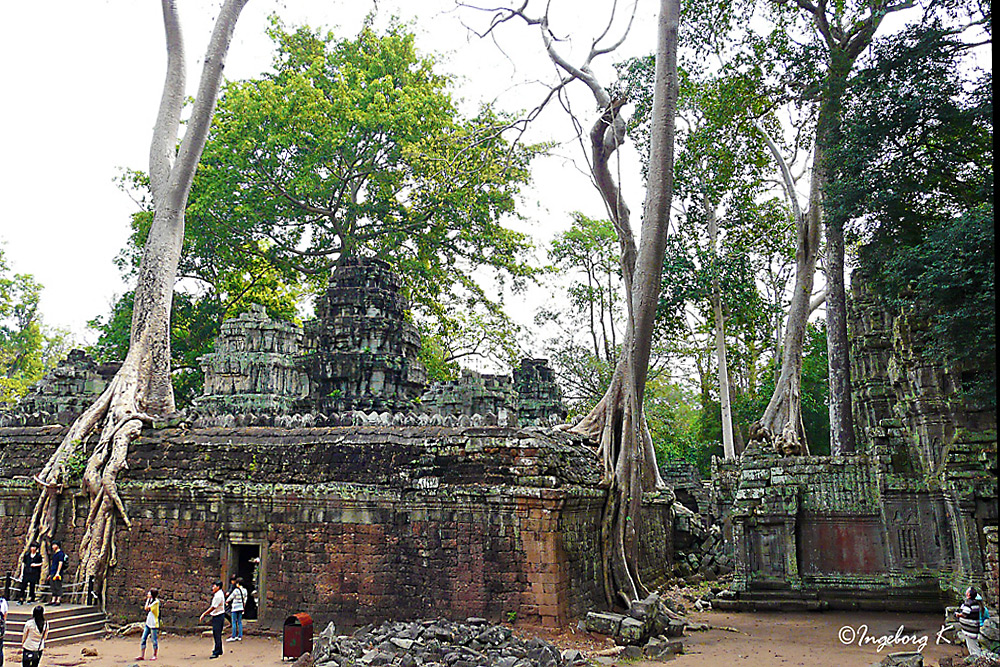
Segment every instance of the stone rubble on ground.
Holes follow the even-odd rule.
[[[464,624],[439,618],[404,622],[387,622],[378,627],[364,626],[349,636],[336,634],[336,627],[332,622],[316,637],[313,655],[299,667],[366,667],[371,666],[418,667],[573,667],[587,664],[586,658],[578,651],[572,649],[562,650],[539,638],[520,639],[507,627],[488,624],[484,618],[468,618]]]
[[[636,659],[643,657],[650,659],[663,658],[682,653],[683,645],[677,638],[682,636],[689,623],[677,610],[670,608],[670,601],[654,593],[643,600],[634,602],[627,615],[618,614],[611,612],[589,612],[585,620],[581,622],[581,629],[612,637],[619,644],[625,646],[620,656],[627,659]]]

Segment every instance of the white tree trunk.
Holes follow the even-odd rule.
[[[728,460],[735,459],[736,455],[731,410],[731,397],[725,337],[725,326],[721,291],[717,274],[713,276],[711,299],[715,324],[716,351],[718,367],[718,377],[724,458]],[[714,207],[706,194],[703,201],[708,222],[709,237],[713,259],[718,260],[718,221]]]
[[[176,146],[184,99],[184,49],[175,0],[161,0],[167,49],[167,75],[150,149],[150,185],[155,215],[141,259],[135,293],[129,350],[121,368],[98,399],[71,426],[60,444],[36,478],[42,488],[25,540],[25,552],[31,542],[49,543],[56,529],[57,505],[67,461],[79,450],[85,450],[93,433],[100,432],[84,471],[83,485],[90,497],[90,508],[79,548],[80,565],[76,575],[79,582],[94,577],[99,588],[103,585],[108,568],[114,565],[114,531],[119,517],[127,528],[131,525],[117,489],[117,474],[127,466],[128,446],[154,416],[170,416],[175,410],[170,374],[170,322],[172,295],[184,234],[184,211],[198,161],[204,147],[221,82],[224,62],[237,20],[247,0],[227,0],[220,11],[206,54],[199,88],[180,148]]]

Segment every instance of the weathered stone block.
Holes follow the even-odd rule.
[[[588,612],[585,621],[585,627],[587,631],[594,632],[612,637],[618,636],[622,621],[626,618],[622,615],[608,612]]]

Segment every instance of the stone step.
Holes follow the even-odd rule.
[[[49,626],[47,645],[65,644],[103,637],[105,632],[106,617],[99,607],[75,605],[62,605],[58,607],[46,606],[45,616]],[[6,634],[4,640],[4,646],[10,647],[19,645],[24,625],[32,616],[33,605],[21,605],[13,604],[9,609]]]

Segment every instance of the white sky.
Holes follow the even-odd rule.
[[[0,59],[4,64],[0,119],[4,145],[0,167],[0,242],[14,271],[33,274],[43,286],[41,311],[46,324],[70,329],[78,341],[93,342],[94,334],[86,330],[86,320],[107,313],[114,296],[128,289],[111,261],[127,239],[134,204],[113,182],[121,167],[148,169],[148,148],[164,77],[165,53],[160,3],[153,0],[51,0],[47,2],[9,2],[0,9]],[[495,99],[506,109],[527,108],[541,99],[541,88],[524,82],[531,79],[552,80],[554,70],[543,54],[537,32],[512,24],[501,33],[503,52],[493,43],[469,35],[458,18],[482,22],[482,17],[452,11],[452,0],[378,0],[380,24],[392,14],[412,23],[422,52],[440,54],[441,70],[460,77],[455,94],[471,106]],[[376,3],[327,0],[250,0],[239,22],[226,65],[228,79],[252,78],[268,68],[273,51],[264,32],[269,14],[277,13],[288,26],[302,23],[333,29],[340,36],[353,36]],[[530,218],[540,243],[568,224],[567,212],[578,209],[594,217],[604,217],[603,208],[587,177],[567,160],[552,156],[536,163],[534,188],[526,194],[522,213]],[[194,93],[200,72],[200,63],[220,0],[179,0],[187,51],[189,95]],[[655,1],[640,0],[638,17],[624,49],[600,62],[607,82],[612,61],[651,51],[655,36]],[[611,3],[594,0],[563,0],[565,9],[555,15],[554,29],[577,35],[592,14],[603,21]],[[553,106],[528,138],[533,141],[570,139],[573,135],[564,112]],[[625,189],[634,212],[641,210],[642,193],[633,159],[623,163]],[[574,107],[590,126],[595,105],[580,85]],[[572,142],[557,151],[579,161],[581,149]],[[530,322],[530,313],[521,308],[521,322]],[[588,34],[597,34],[596,21],[591,23]]]

